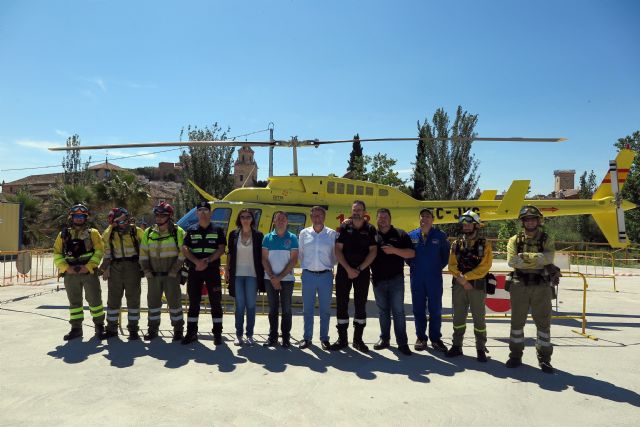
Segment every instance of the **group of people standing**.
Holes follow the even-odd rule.
[[[404,264],[409,264],[411,294],[416,336],[414,351],[426,350],[430,342],[433,349],[451,357],[461,356],[468,311],[472,313],[478,362],[486,362],[485,298],[491,283],[492,247],[480,234],[481,221],[477,213],[469,210],[460,216],[461,233],[451,245],[445,233],[433,226],[433,212],[426,208],[419,212],[420,227],[408,233],[392,226],[392,212],[384,207],[376,212],[376,228],[367,219],[365,202],[356,199],[352,204],[350,217],[336,231],[325,226],[326,210],[320,206],[310,208],[311,225],[296,235],[288,231],[288,214],[282,210],[274,213],[274,229],[266,235],[258,231],[254,213],[246,208],[239,212],[228,243],[223,229],[211,224],[211,209],[208,202],[201,202],[196,208],[199,222],[185,231],[173,222],[173,208],[163,201],[154,208],[155,224],[143,231],[131,223],[128,212],[122,208],[112,209],[109,226],[102,235],[86,224],[89,212],[84,205],[75,205],[69,212],[70,226],[61,232],[54,245],[54,261],[63,276],[69,300],[71,330],[63,339],[70,340],[82,336],[82,292],[84,288],[97,335],[101,339],[117,336],[118,319],[123,293],[127,298],[129,340],[139,340],[141,276],[148,279],[148,329],[143,338],[151,340],[158,336],[163,293],[167,299],[174,340],[187,344],[198,340],[198,321],[203,285],[207,290],[211,305],[214,345],[222,344],[222,286],[220,274],[220,257],[227,252],[224,274],[230,295],[235,298],[235,345],[253,345],[257,294],[266,291],[269,304],[269,334],[264,347],[291,347],[292,305],[295,267],[299,261],[301,269],[304,333],[297,345],[301,350],[312,346],[316,300],[319,307],[321,348],[325,350],[340,350],[348,346],[349,302],[352,288],[354,309],[352,347],[364,353],[370,351],[363,339],[367,318],[366,306],[371,282],[379,314],[380,336],[373,348],[379,350],[390,347],[392,318],[398,351],[411,356],[406,327],[404,304],[405,287]],[[537,329],[536,347],[540,366],[544,372],[552,372],[550,333],[552,291],[547,267],[553,263],[554,243],[541,228],[543,216],[535,206],[524,206],[519,216],[525,230],[509,239],[507,261],[514,270],[509,279],[512,307],[509,367],[520,366],[524,345],[524,326],[530,307]],[[453,345],[448,349],[442,340],[443,268],[448,265],[452,275]],[[337,340],[330,344],[329,328],[336,262],[335,288]],[[98,276],[100,272],[108,282],[107,325],[106,329]],[[185,335],[180,285],[186,275],[189,305]]]

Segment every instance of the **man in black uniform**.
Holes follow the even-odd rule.
[[[366,306],[368,294],[370,275],[370,266],[377,254],[377,248],[375,239],[376,229],[364,219],[366,208],[364,201],[356,200],[352,205],[352,214],[350,220],[340,226],[336,243],[336,257],[339,262],[336,277],[337,327],[339,338],[331,347],[332,350],[338,350],[348,346],[347,332],[349,319],[348,307],[349,297],[352,285],[354,289],[354,304],[355,308],[354,325],[353,348],[365,353],[369,351],[362,338],[366,321]]]
[[[404,275],[404,260],[416,257],[412,241],[404,230],[394,228],[391,224],[391,212],[385,207],[377,210],[377,222],[378,230],[376,238],[377,248],[377,255],[371,266],[373,287],[375,298],[379,311],[379,319],[381,332],[379,341],[374,345],[374,350],[380,350],[389,347],[390,343],[391,313],[393,316],[394,330],[399,351],[406,355],[411,355],[412,353],[408,345],[408,339],[406,331],[406,322],[404,310],[404,296],[405,292]]]
[[[223,316],[221,299],[220,257],[225,252],[226,240],[224,230],[219,227],[214,227],[211,221],[211,211],[209,203],[205,201],[197,205],[198,224],[189,228],[183,242],[182,251],[188,261],[189,269],[187,288],[189,299],[189,306],[187,324],[187,333],[181,344],[188,344],[197,340],[198,323],[203,283],[207,287],[213,321],[214,345],[222,344],[222,320]]]

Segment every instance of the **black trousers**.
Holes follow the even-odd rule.
[[[344,268],[339,267],[336,276],[336,289],[337,319],[338,325],[348,325],[349,317],[348,307],[349,301],[349,297],[352,287],[354,291],[354,303],[355,309],[354,324],[366,325],[366,307],[368,296],[370,277],[370,271],[368,268],[364,270],[354,279],[349,279]]]
[[[198,322],[202,293],[202,285],[206,286],[211,306],[211,311],[213,323],[213,333],[220,333],[222,330],[222,322],[223,314],[221,302],[222,296],[220,276],[217,269],[213,272],[209,270],[201,271],[190,270],[187,285],[187,291],[189,299],[189,305],[187,323],[188,331],[198,332]]]

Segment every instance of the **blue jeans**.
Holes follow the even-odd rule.
[[[439,277],[411,277],[411,284],[412,302],[415,325],[417,338],[426,341],[428,338],[426,334],[427,324],[427,317],[426,312],[428,308],[429,316],[429,337],[432,342],[440,340],[442,336],[441,331],[442,299],[443,294],[442,273],[438,272]]]
[[[313,335],[314,313],[316,294],[317,292],[319,303],[320,325],[320,341],[329,341],[329,323],[331,311],[330,307],[332,295],[333,283],[333,275],[331,270],[318,274],[303,270],[302,275],[302,290],[303,306],[304,328],[303,338],[306,340],[312,340]]]
[[[391,314],[393,314],[393,322],[397,345],[400,346],[408,344],[408,340],[406,330],[406,322],[404,310],[404,294],[405,290],[403,274],[393,278],[375,283],[373,287],[376,303],[379,310],[380,338],[386,341],[390,341]]]
[[[246,337],[253,337],[256,313],[257,285],[257,278],[246,276],[236,276],[235,281],[235,321],[236,335],[241,338],[243,334],[244,313],[246,309],[247,324],[246,327]]]
[[[269,305],[269,312],[268,316],[270,326],[269,339],[276,340],[278,336],[278,328],[279,306],[281,306],[282,314],[281,329],[283,341],[289,340],[292,323],[292,297],[294,285],[294,281],[281,282],[281,290],[275,290],[270,280],[265,279],[265,286],[267,293]]]

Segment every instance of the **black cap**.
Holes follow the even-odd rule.
[[[420,212],[420,216],[421,216],[426,213],[428,213],[431,217],[435,217],[434,216],[432,209],[428,208],[423,208]]]
[[[196,210],[201,208],[205,208],[209,210],[211,210],[211,206],[210,206],[209,202],[205,201],[200,201],[196,206]]]

